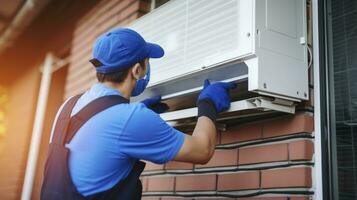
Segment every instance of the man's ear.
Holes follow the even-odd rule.
[[[136,63],[132,68],[131,73],[133,77],[137,80],[141,78],[143,76],[142,73],[143,75],[143,70],[139,63]]]

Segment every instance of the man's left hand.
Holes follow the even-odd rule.
[[[148,108],[159,114],[164,112],[168,110],[169,108],[169,107],[166,103],[162,103],[161,100],[161,96],[154,96],[156,97],[149,98],[142,101],[140,102],[146,105],[147,107]]]

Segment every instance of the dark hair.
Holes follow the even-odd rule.
[[[106,81],[110,82],[119,83],[123,82],[126,77],[128,74],[131,68],[132,67],[130,67],[126,69],[121,71],[109,73],[98,73],[97,71],[96,77],[97,75],[97,80],[100,82],[106,82]]]
[[[109,73],[98,73],[97,71],[96,77],[97,75],[97,80],[102,83],[102,82],[106,82],[106,81],[110,82],[119,83],[123,82],[134,65],[132,66],[120,71]],[[143,60],[139,62],[140,66],[145,66],[145,60]]]

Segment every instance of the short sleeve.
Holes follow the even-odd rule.
[[[159,115],[147,108],[142,104],[136,104],[136,106],[128,120],[126,125],[120,137],[119,141],[121,152],[122,152],[133,158],[147,160],[155,163],[162,164],[172,160],[176,156],[184,141],[184,134],[167,124]]]

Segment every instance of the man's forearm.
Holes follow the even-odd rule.
[[[199,96],[197,101],[198,113],[198,120],[194,131],[192,136],[186,135],[184,143],[175,158],[176,161],[183,161],[196,163],[203,164],[207,163],[211,158],[214,152],[216,141],[216,135],[217,133],[215,124],[218,113],[222,112],[228,109],[230,105],[229,90],[236,87],[236,83],[228,83],[218,82],[211,85],[208,79],[204,83],[204,88]]]
[[[196,127],[193,136],[199,137],[200,139],[199,140],[203,142],[203,147],[207,152],[208,150],[208,156],[210,159],[213,154],[216,142],[216,128],[215,124],[216,120],[218,114],[213,102],[209,99],[204,99],[200,101],[199,101],[197,107],[198,105],[198,119]]]
[[[174,160],[178,161],[189,162],[199,164],[205,164],[209,161],[213,154],[215,148],[216,140],[216,129],[215,125],[210,118],[203,116],[198,118],[195,130],[194,130],[192,135],[185,135],[185,141],[183,145],[178,153],[174,159]]]
[[[197,137],[199,139],[201,147],[203,148],[203,152],[204,152],[209,155],[208,156],[208,160],[212,155],[214,151],[216,142],[216,138],[217,134],[216,127],[213,121],[209,118],[205,116],[202,116],[198,118],[198,119],[196,127],[193,133],[193,137]]]

